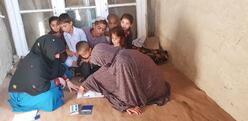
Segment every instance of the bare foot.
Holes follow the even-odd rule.
[[[133,113],[137,115],[139,115],[143,112],[141,110],[137,105],[136,107],[130,108],[129,108],[126,110],[129,115],[133,114]]]

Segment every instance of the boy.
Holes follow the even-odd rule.
[[[71,17],[66,13],[64,13],[59,16],[59,20],[61,27],[62,31],[64,32],[63,34],[67,44],[67,48],[66,51],[68,55],[68,57],[65,62],[65,64],[69,67],[78,67],[77,62],[78,57],[76,53],[76,43],[78,43],[80,41],[87,41],[86,35],[84,31],[81,29],[74,27],[73,24]]]
[[[118,26],[120,26],[120,20],[118,16],[114,14],[109,14],[107,17],[108,24],[108,28],[105,33],[106,39],[107,37],[107,40],[109,43],[113,43],[111,41],[110,35],[111,37],[110,32],[113,28],[114,28]]]
[[[114,29],[112,28],[116,27],[120,25],[120,20],[118,16],[114,14],[109,14],[107,17],[108,22],[108,26],[109,30]]]
[[[81,41],[77,43],[76,46],[77,54],[78,54],[82,61],[81,60],[80,65],[84,67],[85,68],[81,68],[81,72],[83,76],[85,79],[91,74],[98,70],[100,67],[96,65],[92,64],[89,63],[89,59],[91,54],[92,49],[88,43],[84,41]]]

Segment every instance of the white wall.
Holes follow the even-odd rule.
[[[7,30],[6,25],[4,21],[4,19],[8,19],[6,18],[0,18],[0,34],[1,32],[0,37],[0,54],[1,52],[0,57],[0,84],[1,84],[5,77],[7,72],[9,71],[12,65],[12,53],[11,42],[8,31]],[[1,10],[3,9],[0,9],[0,15],[2,15],[2,14]],[[1,2],[0,0],[0,3],[2,6]],[[2,7],[1,5],[0,7]]]
[[[203,0],[155,0],[153,1],[156,17],[156,34],[160,39],[162,47],[166,48],[171,56],[171,62],[181,71],[193,81],[213,99],[226,111],[232,115],[237,121],[248,121],[248,117],[247,113],[248,109],[248,6],[248,0],[219,0],[215,1]]]

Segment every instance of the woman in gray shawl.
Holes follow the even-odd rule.
[[[162,105],[169,100],[170,92],[170,86],[163,78],[160,68],[147,56],[143,54],[138,51],[129,49],[122,49],[105,44],[99,44],[94,47],[91,53],[91,57],[89,53],[87,57],[83,57],[86,58],[90,57],[89,61],[94,64],[102,67],[87,78],[82,84],[79,91],[82,93],[90,90],[102,93],[108,100],[112,104],[114,108],[120,111],[126,111],[130,114],[134,113],[138,114],[142,113],[140,107],[144,107],[145,105],[152,104]]]

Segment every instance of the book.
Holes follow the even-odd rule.
[[[80,114],[83,115],[88,115],[92,114],[93,106],[94,105],[83,105],[80,110]]]
[[[70,107],[70,115],[80,114],[79,113],[79,105],[77,104],[71,104]]]
[[[88,115],[92,114],[93,107],[94,106],[89,104],[87,105],[82,105],[82,106],[78,104],[71,104],[70,107],[70,113],[68,114],[73,115],[79,115],[77,114],[84,115]]]

